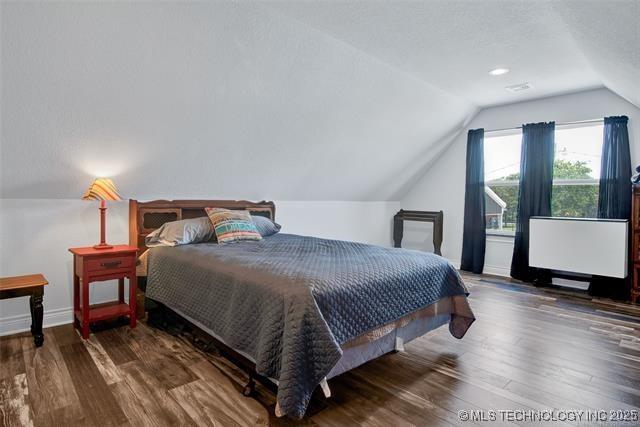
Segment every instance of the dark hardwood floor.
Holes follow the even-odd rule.
[[[478,319],[461,341],[450,336],[445,326],[407,345],[406,352],[386,355],[329,382],[333,395],[328,401],[320,393],[314,397],[306,418],[300,422],[274,418],[274,395],[260,386],[254,399],[239,394],[246,377],[224,358],[197,350],[191,343],[140,323],[134,331],[125,326],[94,333],[88,341],[82,341],[70,324],[45,330],[45,346],[35,349],[30,335],[22,334],[0,338],[0,422],[5,426],[22,425],[50,426],[57,425],[252,425],[256,424],[363,425],[562,425],[639,425],[632,421],[595,423],[575,420],[535,422],[499,418],[494,422],[460,420],[458,411],[482,410],[640,410],[640,307],[552,290],[542,290],[485,276],[464,276],[471,290],[471,305]]]

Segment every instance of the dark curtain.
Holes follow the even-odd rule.
[[[469,271],[478,274],[482,273],[484,264],[486,235],[485,200],[484,191],[484,129],[475,129],[468,132],[466,164],[466,178],[462,259],[461,260],[461,270]]]
[[[615,219],[631,219],[631,196],[632,186],[631,182],[632,170],[630,155],[629,138],[627,126],[628,119],[625,115],[617,117],[608,117],[604,119],[604,137],[601,164],[601,174],[599,182],[598,218]]]
[[[555,122],[523,125],[518,205],[515,240],[511,268],[511,276],[522,281],[550,281],[549,271],[529,267],[529,218],[535,216],[551,216],[551,206],[553,175]]]
[[[599,183],[598,218],[611,219],[631,219],[631,196],[632,186],[631,181],[632,169],[630,155],[629,138],[627,126],[628,119],[625,115],[616,117],[608,117],[604,119],[604,131],[601,164],[601,173]],[[631,281],[623,279],[607,278],[595,276],[592,281],[589,290],[592,295],[604,296],[627,300],[629,296]]]

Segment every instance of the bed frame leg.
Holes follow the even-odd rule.
[[[405,350],[404,346],[404,342],[403,338],[397,337],[396,336],[395,345],[395,351],[399,351],[404,352]]]
[[[255,392],[255,388],[256,384],[254,379],[252,375],[249,375],[249,379],[247,383],[243,388],[242,393],[245,397],[249,397]]]
[[[320,383],[320,385],[324,394],[325,398],[330,398],[331,396],[331,391],[328,384],[326,376]]]
[[[283,414],[278,402],[277,401],[275,408],[275,413],[276,417],[280,418],[283,417],[284,414]]]

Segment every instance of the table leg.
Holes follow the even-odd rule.
[[[79,325],[79,320],[76,316],[76,313],[80,311],[80,277],[75,273],[76,269],[75,264],[75,256],[74,258],[74,263],[73,286],[73,291],[74,323],[74,327]]]
[[[118,278],[118,299],[119,303],[124,303],[124,278],[120,278],[119,280]]]
[[[438,255],[442,256],[441,247],[443,239],[443,213],[441,210],[436,217],[433,223],[433,239],[434,253]]]
[[[401,248],[401,244],[403,237],[403,219],[401,218],[394,218],[393,225],[394,225],[393,232],[394,247],[397,248]]]
[[[29,303],[31,319],[30,331],[33,336],[35,331],[34,311],[34,299],[32,294],[29,299]]]
[[[82,312],[81,332],[84,339],[88,339],[90,331],[89,330],[89,283],[88,276],[84,273],[81,282],[82,295],[81,296],[82,300],[82,304],[81,308]]]
[[[44,337],[42,329],[43,319],[43,288],[41,287],[35,290],[30,298],[30,304],[32,308],[32,333],[34,338],[34,342],[37,348],[38,347],[42,346],[44,341]]]
[[[130,318],[130,327],[135,329],[136,325],[136,319],[137,315],[136,310],[136,298],[137,280],[136,271],[134,270],[129,276],[129,296]]]

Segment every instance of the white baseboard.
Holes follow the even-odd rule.
[[[510,277],[510,267],[506,267],[490,265],[485,265],[483,269],[483,273],[493,275],[506,277]]]
[[[510,277],[510,267],[506,267],[490,265],[485,264],[483,269],[483,273],[493,275],[506,277]],[[460,260],[447,259],[452,263],[456,269],[460,268]]]
[[[20,315],[0,319],[0,336],[10,335],[31,330],[30,329],[31,321],[31,316],[28,314],[24,315]],[[43,327],[50,327],[65,324],[72,323],[73,319],[73,312],[72,308],[61,308],[63,309],[47,310],[43,316]]]

